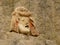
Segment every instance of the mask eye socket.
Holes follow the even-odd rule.
[[[20,18],[17,19],[20,20]]]

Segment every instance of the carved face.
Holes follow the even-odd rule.
[[[29,33],[30,32],[29,23],[29,18],[27,17],[21,17],[19,18],[20,20],[18,25],[20,32],[25,33]]]
[[[12,15],[11,24],[11,31],[10,32],[14,31],[15,32],[19,33],[19,32],[28,34],[29,33],[34,36],[37,35],[38,37],[39,34],[37,30],[35,30],[34,21],[30,18],[32,14],[31,13],[29,10],[23,7],[18,7],[13,11]]]

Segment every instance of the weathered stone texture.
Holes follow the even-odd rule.
[[[48,40],[55,40],[56,41],[57,45],[60,45],[60,0],[0,0],[0,30],[3,30],[3,31],[9,31],[10,28],[11,13],[14,10],[14,8],[18,7],[18,6],[23,6],[25,7],[28,9],[32,12],[33,17],[35,20],[34,20],[36,24],[36,29],[40,32],[40,34],[43,34],[43,35],[45,39],[48,39]],[[25,42],[24,43],[22,42],[23,40],[21,42],[19,41],[20,43],[17,44],[17,45],[20,45],[20,43],[21,43],[21,45],[24,45],[25,44]],[[42,41],[43,42],[43,44],[40,43],[38,43],[38,45],[45,45],[45,42],[44,41]],[[39,37],[38,39],[40,39]],[[54,45],[56,45],[55,43]],[[49,45],[49,44],[46,44]],[[33,42],[34,40],[32,42]],[[30,43],[32,43],[30,42]],[[13,34],[14,34],[14,33]],[[15,36],[14,37],[15,37]],[[43,38],[42,39],[43,39]],[[25,41],[25,40],[24,40]],[[40,41],[40,40],[39,40]],[[53,42],[53,41],[52,41]],[[27,42],[26,42],[27,43]],[[29,42],[28,43],[29,43]],[[36,42],[37,43],[37,42]],[[33,45],[33,44],[32,44]],[[37,45],[37,44],[36,45]],[[52,44],[53,45],[53,44]]]

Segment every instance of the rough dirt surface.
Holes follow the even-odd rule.
[[[44,34],[40,34],[40,36],[36,37],[24,35],[25,34],[20,34],[13,32],[9,32],[1,31],[0,34],[0,45],[57,45],[55,40],[49,40],[44,38]]]

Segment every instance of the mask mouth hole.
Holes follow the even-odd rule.
[[[29,26],[28,25],[24,26],[28,28]]]

